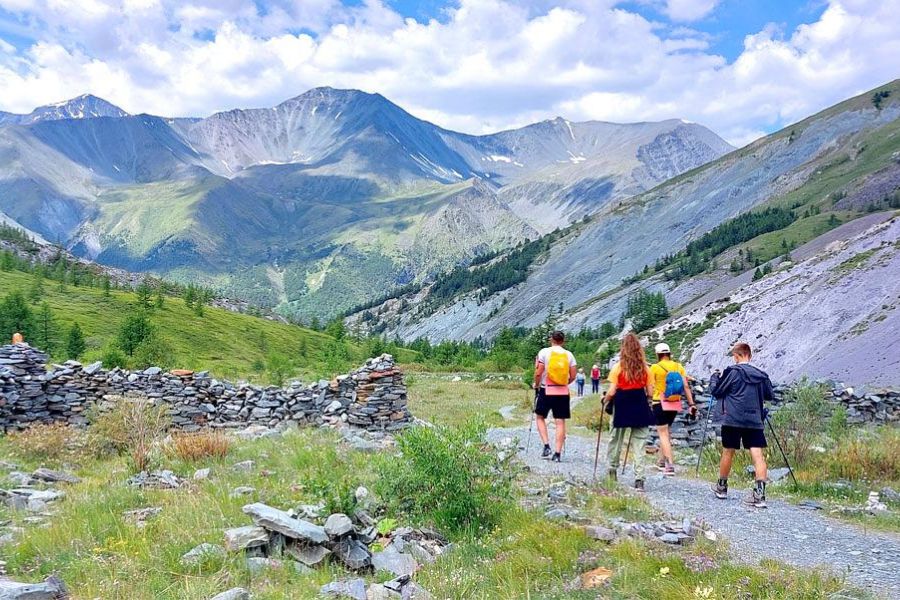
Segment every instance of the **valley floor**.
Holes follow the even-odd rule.
[[[890,598],[900,587],[900,537],[890,533],[875,533],[798,507],[781,500],[769,500],[769,509],[755,509],[742,506],[741,497],[746,489],[731,489],[728,501],[720,501],[713,496],[708,483],[684,477],[664,478],[653,470],[648,472],[646,498],[657,509],[675,517],[699,518],[711,525],[713,531],[723,534],[730,543],[730,555],[734,560],[754,564],[767,558],[802,568],[821,569],[845,576],[849,582]],[[514,427],[496,428],[489,431],[489,439],[495,443],[511,437],[520,439],[518,456],[534,473],[557,478],[574,477],[590,480],[592,476],[596,438],[577,435],[569,435],[563,462],[556,464],[539,458],[540,441],[533,432],[529,452],[523,450],[529,427],[520,425]],[[605,439],[601,444],[598,478],[605,474]],[[632,485],[633,473],[629,465],[619,485]]]

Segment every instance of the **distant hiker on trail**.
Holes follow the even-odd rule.
[[[585,373],[583,368],[579,368],[577,374],[576,373],[577,393],[578,397],[584,397],[585,379],[586,381]]]
[[[670,435],[670,428],[678,414],[683,408],[681,399],[686,398],[691,414],[695,414],[696,408],[686,372],[681,364],[672,360],[672,354],[668,344],[660,343],[654,347],[658,362],[650,367],[655,390],[652,406],[659,436],[660,456],[656,466],[666,476],[674,476],[675,472],[672,446]]]
[[[592,383],[592,394],[599,394],[600,378],[600,370],[597,364],[593,364],[590,375]]]
[[[720,462],[719,479],[713,490],[718,499],[727,499],[728,479],[736,449],[749,449],[755,470],[755,486],[744,500],[747,504],[760,508],[766,508],[766,490],[767,468],[763,450],[767,445],[764,433],[764,423],[767,411],[762,404],[773,399],[773,389],[768,374],[750,364],[752,354],[750,346],[745,343],[738,343],[729,351],[736,364],[726,368],[722,375],[717,369],[710,379],[710,394],[721,401],[724,419],[721,431],[723,450]]]
[[[632,452],[635,477],[634,486],[637,491],[644,491],[644,446],[649,434],[649,427],[656,423],[650,404],[653,393],[653,384],[646,358],[638,337],[633,333],[629,333],[623,338],[619,361],[610,372],[609,377],[610,386],[605,397],[605,403],[612,403],[612,438],[609,443],[607,456],[609,477],[615,480],[623,444],[627,435],[626,453],[631,449],[632,438],[636,441]]]
[[[535,410],[538,431],[544,445],[541,458],[550,458],[551,451],[546,421],[548,414],[552,412],[556,427],[555,451],[552,455],[551,461],[560,462],[566,435],[566,420],[570,418],[570,396],[569,385],[575,380],[577,364],[574,355],[563,347],[565,336],[561,331],[554,331],[550,337],[550,346],[542,349],[537,355],[535,365],[534,385],[537,395]]]

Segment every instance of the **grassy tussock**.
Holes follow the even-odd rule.
[[[227,455],[232,445],[231,439],[225,433],[218,431],[205,431],[196,433],[174,435],[167,445],[167,452],[186,462],[197,462],[208,458],[221,459]]]
[[[85,446],[85,436],[78,430],[61,423],[52,423],[50,424],[34,424],[23,430],[9,434],[12,454],[18,458],[31,459],[53,463],[57,462],[61,459],[74,456]]]

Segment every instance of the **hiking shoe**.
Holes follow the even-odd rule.
[[[675,474],[675,469],[673,464],[669,463],[667,463],[664,468],[663,471],[663,475],[666,477],[673,477]]]
[[[723,500],[727,499],[728,489],[727,485],[723,485],[717,482],[712,488],[716,498]]]
[[[542,451],[541,456],[542,459],[548,459],[551,455],[551,449],[549,445],[545,445]]]
[[[656,465],[657,469],[661,472],[664,472],[666,467],[666,460],[663,458],[658,461]]]
[[[744,503],[750,506],[758,508],[767,508],[767,505],[765,495],[761,493],[756,489],[752,489],[747,495],[744,499]]]
[[[609,468],[608,471],[607,478],[613,481],[613,482],[617,481],[617,469],[615,468]]]
[[[634,482],[634,487],[635,491],[639,492],[643,492],[645,491],[644,484],[644,480],[642,479],[636,479]]]
[[[560,463],[561,461],[561,454],[557,452],[552,454],[551,462],[555,462]]]

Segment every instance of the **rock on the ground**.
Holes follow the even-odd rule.
[[[328,538],[323,527],[314,524],[310,522],[292,517],[286,512],[274,508],[261,503],[253,503],[243,507],[243,512],[251,517],[256,524],[268,530],[278,532],[288,538],[295,539],[315,544],[325,543]]]
[[[291,544],[285,548],[285,553],[300,563],[310,567],[315,567],[321,564],[332,552],[323,546],[315,545]]]
[[[23,583],[17,582],[7,579],[0,578],[0,599],[5,600],[63,600],[69,598],[68,592],[66,587],[61,580],[54,576],[52,576],[40,583]]]
[[[185,566],[192,566],[197,564],[208,558],[217,557],[221,557],[225,555],[225,549],[218,545],[207,543],[202,543],[183,555],[181,558],[181,564]]]
[[[384,585],[379,584],[371,584],[367,591],[367,600],[400,600],[402,597],[400,593],[389,589]]]
[[[334,539],[342,537],[352,532],[353,530],[353,524],[351,520],[347,515],[340,513],[336,513],[329,516],[324,525],[325,532],[330,538]]]
[[[235,587],[216,595],[208,600],[249,600],[251,597],[249,591],[240,587]]]
[[[350,538],[343,538],[335,546],[333,550],[335,555],[347,568],[356,571],[368,568],[371,564],[371,554],[367,547],[358,541]]]
[[[372,555],[372,565],[376,571],[384,571],[392,574],[395,576],[412,576],[418,568],[416,560],[409,554],[398,552],[392,549],[388,549],[382,552],[378,552]]]
[[[325,585],[320,588],[320,595],[322,596],[334,598],[356,600],[367,600],[366,585],[364,579],[356,579],[341,581],[335,581]]]
[[[78,483],[82,480],[74,475],[65,472],[52,470],[42,467],[35,470],[32,476],[36,479],[53,483]]]
[[[203,468],[195,471],[192,478],[196,481],[206,480],[209,477],[211,470],[210,468]],[[241,588],[233,588],[236,589],[243,589]]]
[[[415,582],[411,582],[402,588],[401,596],[402,600],[432,600],[432,595],[426,590]]]
[[[282,561],[276,559],[264,557],[250,557],[246,559],[246,564],[249,571],[254,574],[259,573],[268,569],[279,569],[284,566]]]
[[[790,470],[785,467],[769,469],[767,474],[769,482],[774,483],[778,482],[782,480],[790,474]]]
[[[616,533],[614,530],[598,525],[591,525],[584,528],[585,533],[589,538],[600,541],[611,542],[616,539]]]
[[[264,528],[257,526],[243,526],[229,529],[224,532],[224,536],[225,548],[231,551],[238,551],[253,547],[263,546],[267,544],[269,540],[269,534]]]

